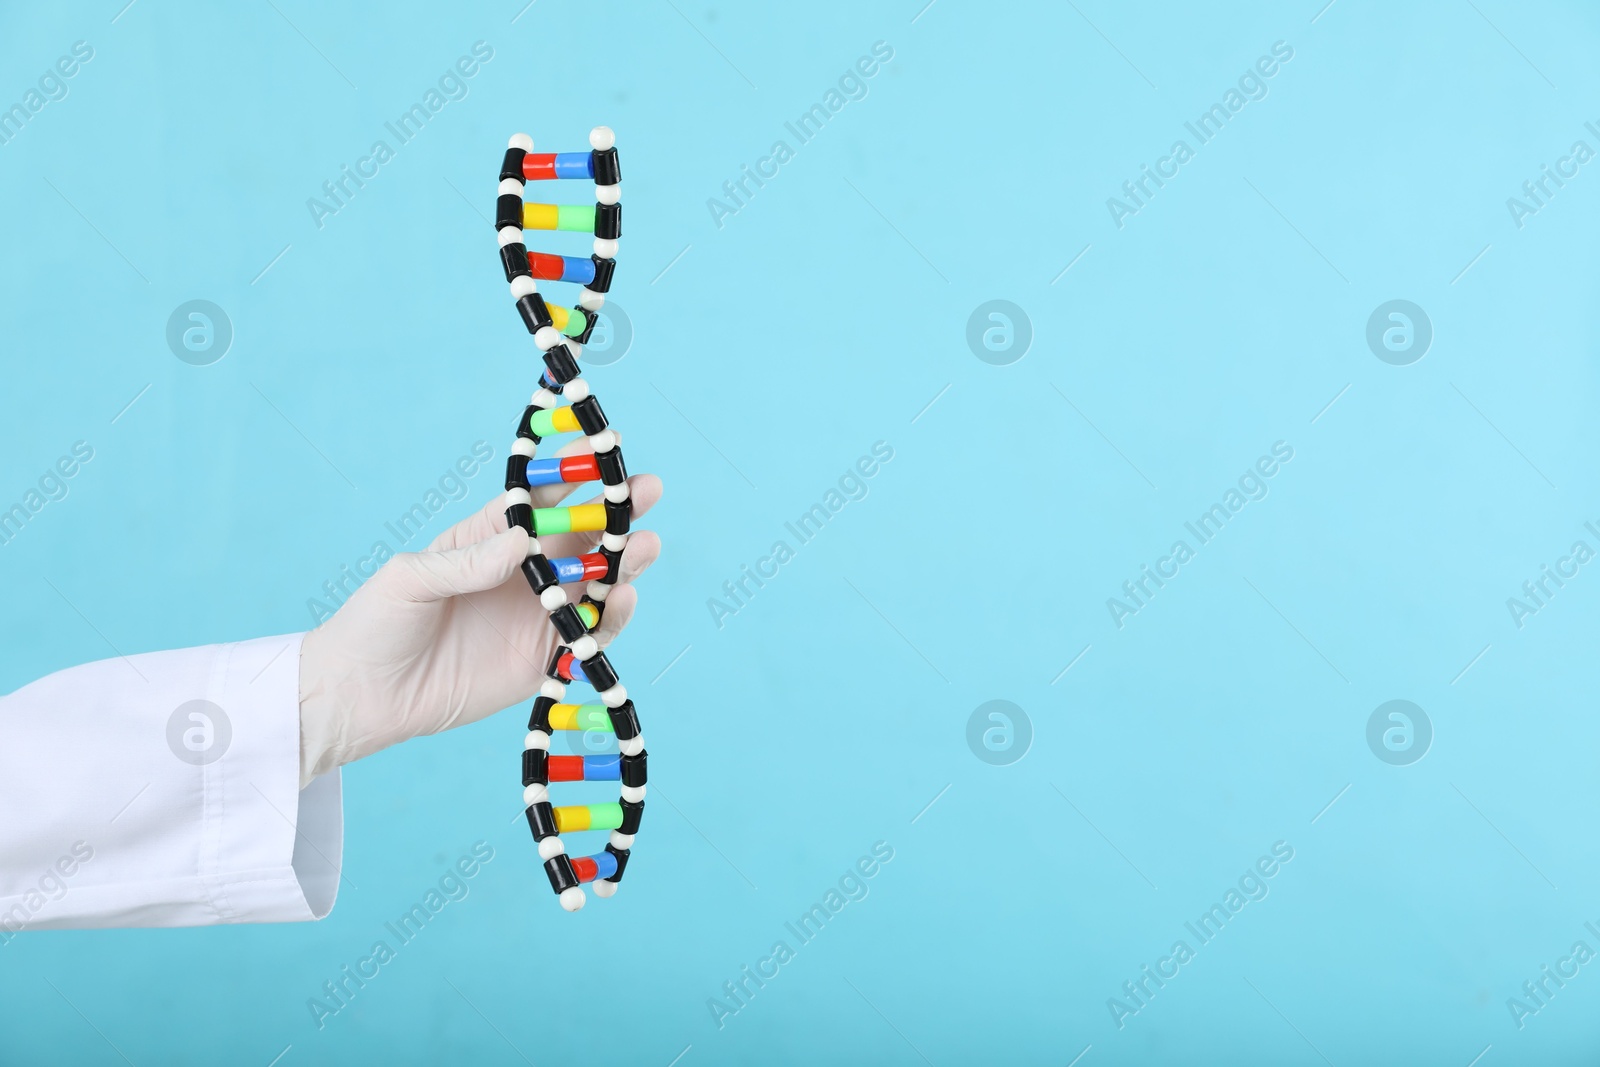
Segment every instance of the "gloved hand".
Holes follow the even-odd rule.
[[[508,530],[501,493],[478,513],[444,532],[424,552],[396,554],[330,618],[304,638],[300,663],[301,787],[325,772],[411,738],[474,722],[506,707],[532,699],[560,640],[520,570],[530,539],[520,527]],[[595,638],[603,649],[629,621],[637,600],[631,584],[658,556],[660,543],[653,531],[632,532],[620,562],[619,582],[609,594]],[[579,533],[540,538],[542,550],[550,559],[590,552],[596,535]],[[628,479],[635,521],[661,498],[661,482],[651,474]],[[532,489],[534,508],[558,504],[575,486],[551,485]],[[579,439],[560,451],[561,456],[590,451],[587,440]]]

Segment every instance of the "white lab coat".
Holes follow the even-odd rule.
[[[325,917],[334,904],[342,855],[342,787],[337,770],[299,790],[299,658],[302,634],[104,660],[57,672],[0,699],[0,944],[28,929],[301,921]]]

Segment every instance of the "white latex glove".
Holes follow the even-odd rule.
[[[519,527],[508,531],[502,493],[478,513],[441,534],[425,552],[395,555],[321,626],[305,636],[300,661],[301,784],[342,765],[411,738],[474,722],[506,707],[532,700],[560,639],[519,568],[527,555],[528,537]],[[631,532],[620,563],[619,581],[608,596],[595,638],[602,649],[628,624],[637,600],[630,583],[658,557],[660,542],[652,531]],[[598,535],[581,533],[541,538],[544,555],[553,558],[590,552]],[[647,474],[628,479],[635,522],[660,499],[660,479]],[[532,489],[533,507],[554,506],[576,486],[554,485]],[[561,450],[561,456],[590,451],[581,439]],[[568,587],[575,602],[582,589]]]

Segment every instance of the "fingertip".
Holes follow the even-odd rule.
[[[488,519],[491,531],[498,533],[506,532],[509,526],[509,521],[504,503],[504,494],[500,493],[487,502],[481,513]]]
[[[661,549],[661,540],[653,530],[640,530],[632,533],[624,550],[622,562],[622,583],[627,584],[633,582],[658,559]]]
[[[641,515],[658,503],[663,493],[663,488],[660,478],[653,474],[640,474],[629,477],[629,492],[633,502],[633,509],[635,516]]]
[[[647,555],[650,560],[658,559],[662,546],[662,542],[657,532],[647,529],[634,532],[630,538],[630,545],[636,542],[642,546],[637,551],[642,555]]]
[[[508,523],[505,510],[503,494],[497,494],[475,513],[442,532],[428,546],[429,550],[447,550],[465,547],[491,538],[507,529]]]
[[[637,604],[637,593],[630,585],[620,584],[613,588],[606,601],[606,606],[596,635],[598,644],[602,647],[607,646],[626,626],[631,619]]]
[[[477,546],[472,546],[468,551],[481,553],[482,569],[481,577],[466,579],[465,586],[479,587],[462,591],[478,591],[496,586],[512,578],[527,555],[528,537],[526,530],[519,526],[513,526],[488,538]]]
[[[494,536],[511,546],[515,546],[516,553],[522,556],[526,556],[529,543],[531,539],[526,529],[520,525],[511,527]],[[512,550],[508,548],[508,552]]]

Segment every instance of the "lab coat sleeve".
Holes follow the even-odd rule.
[[[299,789],[299,657],[303,634],[103,660],[51,674],[0,700],[0,944],[24,929],[179,926],[320,919],[332,910],[342,855],[342,787],[337,769]]]

